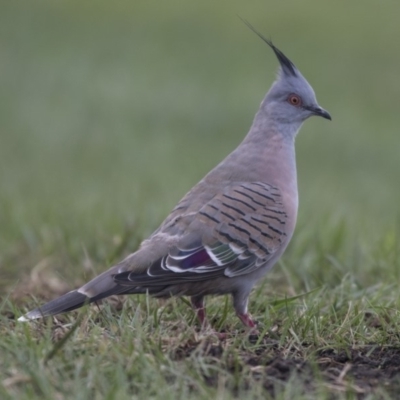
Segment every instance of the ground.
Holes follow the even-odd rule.
[[[199,385],[206,387],[213,393],[220,393],[221,385],[225,385],[225,392],[234,397],[239,396],[283,398],[293,392],[293,398],[338,398],[342,396],[359,399],[376,398],[395,398],[400,389],[400,346],[371,342],[350,346],[345,344],[332,347],[319,341],[304,341],[289,330],[295,340],[282,340],[284,321],[275,320],[271,327],[256,334],[247,332],[237,325],[232,331],[223,327],[218,331],[225,334],[223,338],[214,331],[201,329],[195,323],[195,317],[191,315],[188,322],[195,325],[184,332],[188,325],[174,321],[165,321],[162,316],[158,322],[158,331],[146,350],[142,349],[150,357],[159,358],[158,349],[164,353],[161,363],[177,366],[172,369],[191,366],[196,369],[196,382],[188,383],[187,389],[194,397],[203,398]],[[80,353],[82,336],[92,335],[95,340],[101,340],[107,348],[115,339],[120,346],[126,338],[119,342],[117,325],[121,324],[120,313],[131,313],[135,306],[133,300],[114,296],[102,304],[94,305],[81,314],[77,312],[30,324],[32,339],[52,343],[41,357],[44,365],[56,364],[65,357],[65,352]],[[26,295],[34,285],[41,287],[41,297],[54,296],[64,292],[65,285],[55,278],[49,287],[43,279],[40,284],[27,279],[13,294],[13,305],[26,301]],[[22,385],[32,384],[33,378],[19,371],[3,379],[3,386],[10,393]],[[150,310],[152,314],[163,308],[161,315],[167,315],[177,304],[170,301],[151,301]],[[375,314],[367,312],[363,316],[364,324],[374,330],[386,329]],[[171,385],[179,385],[179,375],[166,368],[161,373],[163,381]],[[2,318],[9,320],[9,325],[18,330],[22,324],[15,321],[16,315],[12,310],[2,312]],[[135,350],[133,346],[124,356],[134,357]],[[218,314],[210,321],[213,326],[218,325]],[[131,393],[142,393],[142,389],[130,388]],[[144,334],[152,336],[154,332],[150,329]],[[392,332],[392,343],[398,335]],[[182,303],[177,308],[188,306]],[[331,329],[338,330],[335,324]],[[264,329],[261,322],[259,330]],[[254,385],[258,388],[255,394]],[[135,340],[133,335],[130,340]]]
[[[332,349],[326,349],[317,351],[311,361],[306,361],[300,352],[292,351],[288,354],[285,350],[280,349],[279,342],[272,340],[266,336],[262,338],[251,335],[249,341],[259,344],[256,352],[242,351],[242,360],[252,372],[254,379],[261,381],[265,389],[272,395],[295,375],[304,382],[305,388],[312,392],[316,388],[313,383],[318,375],[318,381],[322,380],[325,386],[335,392],[351,392],[362,398],[380,386],[384,386],[389,394],[394,396],[400,392],[400,347],[383,347],[371,344],[359,348],[345,349],[339,351]],[[177,360],[187,356],[201,347],[203,353],[216,358],[221,358],[224,351],[224,343],[217,344],[189,343],[181,347],[175,356]],[[203,378],[210,384],[216,385],[217,377],[209,376]],[[227,366],[229,370],[234,371],[236,367],[233,363]]]

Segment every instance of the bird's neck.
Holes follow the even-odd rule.
[[[222,179],[227,181],[261,181],[279,186],[283,183],[288,186],[288,190],[293,193],[297,191],[297,181],[294,140],[297,132],[301,126],[284,127],[285,131],[284,133],[280,130],[281,126],[270,119],[257,115],[249,132],[240,145],[220,164],[206,177],[209,183],[215,178]],[[291,128],[294,132],[288,132]]]
[[[248,155],[253,155],[248,161],[249,165],[254,164],[250,169],[254,177],[259,176],[268,183],[280,186],[284,183],[292,193],[297,192],[297,180],[295,150],[295,137],[300,127],[293,126],[285,127],[285,132],[282,133],[280,125],[274,124],[272,120],[268,124],[259,123],[255,121],[248,134],[237,150]],[[292,128],[292,132],[288,131]]]
[[[267,139],[272,136],[278,135],[282,137],[282,140],[288,140],[289,142],[293,142],[299,131],[303,123],[301,122],[293,121],[289,122],[285,119],[280,118],[274,111],[265,107],[261,106],[254,119],[251,127],[247,135],[244,140],[245,141],[249,139],[252,140],[259,137],[259,140]]]

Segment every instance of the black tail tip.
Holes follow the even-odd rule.
[[[18,321],[24,322],[40,318],[59,314],[64,312],[71,311],[91,302],[89,297],[81,293],[76,290],[69,292],[62,296],[49,302],[42,306],[37,308],[18,318]]]

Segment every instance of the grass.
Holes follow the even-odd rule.
[[[148,2],[21,2],[3,3],[0,18],[1,143],[0,150],[0,397],[26,399],[230,398],[327,399],[389,399],[397,395],[400,387],[399,313],[400,249],[398,111],[400,54],[398,48],[400,6],[396,2],[352,4],[343,0],[328,5],[308,0],[279,2],[180,2],[173,0],[156,5]],[[208,311],[215,328],[231,333],[226,341],[199,331],[193,313],[184,300],[157,301],[142,295],[119,301],[112,299],[100,310],[94,307],[50,320],[18,325],[13,318],[34,305],[76,287],[135,249],[159,224],[183,194],[241,141],[278,65],[271,52],[235,17],[240,14],[273,39],[311,81],[321,104],[333,114],[333,123],[316,119],[307,121],[297,140],[300,205],[298,222],[293,241],[279,264],[253,292],[249,309],[260,324],[261,335],[246,337],[226,298],[208,299]]]

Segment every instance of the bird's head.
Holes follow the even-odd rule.
[[[262,105],[268,109],[266,111],[273,113],[281,122],[302,122],[312,116],[319,116],[331,120],[330,114],[318,104],[314,90],[296,67],[280,50],[275,47],[271,41],[266,40],[266,43],[272,48],[280,63],[278,75],[276,80],[267,94]]]
[[[268,115],[280,123],[295,124],[300,124],[308,118],[312,116],[319,116],[331,120],[330,114],[325,110],[319,106],[313,89],[297,68],[271,41],[267,39],[245,20],[243,20],[246,25],[271,47],[279,61],[280,66],[277,78],[261,104],[261,109]]]

